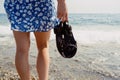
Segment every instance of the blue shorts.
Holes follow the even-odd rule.
[[[56,13],[55,6],[53,0],[5,0],[4,5],[5,10],[7,14],[9,20],[11,24],[11,29],[16,31],[27,32],[44,32],[48,31],[53,28],[57,25],[59,24],[60,20],[56,17]]]

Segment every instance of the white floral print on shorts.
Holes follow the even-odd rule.
[[[9,20],[11,24],[11,29],[16,31],[27,32],[36,32],[36,31],[40,32],[44,32],[48,31],[53,28],[57,25],[59,24],[60,20],[56,17],[56,13],[55,6],[53,0],[5,0],[4,3],[4,7],[7,14]]]

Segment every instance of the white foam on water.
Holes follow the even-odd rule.
[[[76,30],[73,32],[76,39],[77,40],[80,42],[85,43],[92,43],[105,41],[106,42],[115,42],[120,43],[120,31],[111,31],[113,32],[109,31],[105,32],[106,31],[89,31],[85,30],[85,31]]]
[[[105,28],[104,30],[102,26],[102,29],[97,28],[99,29],[95,28],[97,29],[90,29],[90,27],[87,29],[73,29],[73,33],[75,37],[76,40],[81,43],[89,43],[104,42],[113,42],[120,43],[120,31],[119,26],[117,30],[117,27],[115,28],[112,27],[112,29],[110,25],[110,27],[106,26],[104,26]]]
[[[0,25],[0,35],[11,35],[12,33],[12,31],[11,31],[9,26],[4,26]]]
[[[120,30],[117,29],[113,30],[105,30],[93,29],[95,30],[91,29],[78,29],[80,28],[76,29],[72,28],[74,29],[72,31],[74,36],[77,41],[77,42],[86,44],[90,43],[105,42],[113,42],[120,43]],[[0,35],[11,35],[12,34],[12,30],[11,32],[10,27],[5,26],[1,26],[0,24]],[[55,39],[55,35],[52,29],[50,40],[51,40]],[[34,36],[33,34],[32,37]]]

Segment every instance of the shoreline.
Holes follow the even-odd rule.
[[[119,73],[120,67],[120,46],[118,43],[114,42],[100,42],[89,44],[85,43],[81,42],[83,43],[78,42],[78,50],[76,54],[73,58],[69,59],[66,59],[61,56],[58,52],[56,46],[53,33],[52,32],[52,37],[50,40],[50,65],[49,76],[49,80],[120,80],[120,71]],[[15,66],[14,60],[15,52],[15,44],[13,36],[11,31],[9,31],[9,27],[5,28],[0,28],[2,32],[2,35],[0,35],[0,42],[3,44],[0,44],[0,80],[4,80],[2,79],[9,80],[14,80],[18,79],[19,80],[19,77],[16,71]],[[35,40],[34,38],[31,38],[31,44],[29,58],[30,56],[30,68],[33,78],[33,80],[37,80],[36,66],[35,61],[36,61],[37,53],[36,47]]]
[[[120,28],[119,28],[116,26],[105,26],[107,25],[99,26],[101,25],[97,26],[99,25],[93,26],[76,26],[72,25],[72,31],[74,36],[78,43],[87,44],[92,44],[105,42],[108,43],[108,42],[111,43],[111,42],[120,44]],[[8,35],[9,36],[13,36],[12,31],[10,28],[11,27],[1,26],[0,24],[0,28],[1,32],[0,36],[4,36]],[[55,39],[55,35],[53,31],[52,29],[51,34],[50,40],[54,40]],[[31,36],[31,38],[34,39],[34,36],[32,31]],[[105,29],[103,28],[106,27]],[[96,27],[98,28],[95,28]]]
[[[120,64],[118,63],[120,59],[119,58],[119,52],[120,46],[116,44],[110,43],[112,44],[104,43],[102,45],[98,44],[82,44],[78,43],[78,49],[77,53],[74,57],[70,59],[66,59],[61,56],[58,52],[56,48],[55,40],[50,40],[50,65],[49,76],[49,80],[116,80],[120,79],[119,75],[120,73],[115,71],[120,70],[118,69]],[[15,80],[20,78],[19,77],[15,69],[14,57],[15,55],[15,46],[14,41],[12,37],[7,37],[9,38],[5,39],[7,41],[2,41],[2,43],[0,49],[1,53],[0,54],[0,80],[4,79],[5,78],[7,80],[7,79],[11,79]],[[34,40],[31,41],[30,56],[30,69],[32,74],[33,80],[36,80],[37,76],[36,70],[35,67],[36,64],[35,63],[37,55],[37,52],[35,42]],[[107,48],[108,46],[109,48],[109,49]],[[117,62],[117,63],[115,62],[116,60]],[[113,58],[112,60],[110,59]],[[113,68],[114,70],[111,69]],[[114,65],[113,63],[114,61]],[[113,66],[115,67],[112,67]]]

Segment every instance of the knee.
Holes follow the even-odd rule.
[[[23,46],[21,47],[17,47],[16,53],[19,54],[24,55],[28,55],[29,50],[29,46]]]
[[[38,44],[38,50],[40,51],[46,48],[48,48],[48,42],[42,42]]]

